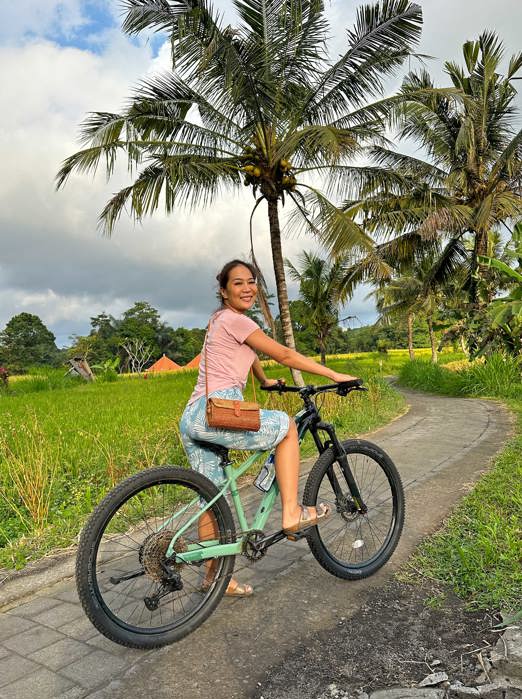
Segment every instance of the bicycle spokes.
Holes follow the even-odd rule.
[[[388,479],[376,461],[364,454],[349,454],[348,459],[351,471],[358,487],[362,502],[356,502],[352,496],[339,463],[333,463],[329,470],[328,478],[323,479],[316,501],[330,504],[333,514],[320,529],[320,536],[332,556],[345,564],[367,564],[385,547],[394,521],[394,504]],[[332,482],[344,485],[340,494],[332,489]]]
[[[201,511],[200,499],[189,488],[163,483],[142,490],[126,500],[109,520],[100,538],[96,558],[96,584],[106,610],[123,624],[133,627],[154,629],[175,624],[200,606],[208,591],[203,584],[208,563],[190,564],[179,562],[175,554],[186,552],[190,545],[199,545],[198,516]],[[196,521],[175,541],[174,556],[167,558],[167,550],[176,532],[196,515]]]

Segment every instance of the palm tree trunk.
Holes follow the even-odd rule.
[[[320,361],[323,366],[326,366],[326,346],[324,337],[320,336],[319,339],[320,357]]]
[[[289,308],[288,294],[284,270],[284,265],[282,253],[280,225],[278,215],[278,204],[277,199],[268,199],[268,209],[271,244],[273,263],[279,308],[282,333],[285,345],[289,348],[295,350],[295,343]],[[291,373],[295,384],[299,386],[304,386],[304,382],[300,371],[295,369],[291,369]]]
[[[431,347],[432,363],[437,363],[438,359],[436,346],[435,343],[435,339],[433,329],[432,318],[430,314],[427,318],[428,329],[429,333]]]
[[[409,356],[410,360],[414,360],[415,356],[413,346],[413,317],[414,319],[413,313],[408,313],[407,319],[408,329],[408,346]]]
[[[469,290],[469,301],[473,309],[478,309],[481,304],[478,295],[478,277],[485,268],[479,264],[478,259],[479,256],[486,256],[488,251],[488,232],[483,230],[481,231],[469,231],[474,234],[474,244],[471,263],[471,276]]]

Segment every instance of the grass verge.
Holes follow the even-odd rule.
[[[401,574],[401,579],[413,582],[425,578],[448,585],[472,607],[483,609],[500,609],[510,612],[520,610],[522,597],[522,384],[519,363],[496,355],[489,361],[453,372],[421,362],[405,364],[400,373],[400,383],[407,386],[448,395],[480,395],[501,398],[516,415],[516,433],[496,459],[490,471],[482,477],[472,492],[465,497],[444,524],[441,530],[424,541]]]

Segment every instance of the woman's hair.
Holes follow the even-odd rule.
[[[221,289],[225,289],[229,279],[230,271],[235,267],[240,265],[248,268],[251,273],[253,278],[257,280],[257,275],[256,268],[249,262],[237,259],[235,259],[226,263],[216,277],[219,285],[218,296],[223,306],[224,300],[220,292]]]

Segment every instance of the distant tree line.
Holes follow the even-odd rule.
[[[131,343],[141,342],[143,347],[150,351],[150,364],[164,354],[177,363],[183,366],[189,362],[200,352],[206,330],[198,328],[189,329],[182,327],[174,329],[161,320],[160,313],[146,301],[138,301],[132,307],[125,311],[119,319],[105,313],[100,314],[91,318],[91,332],[85,336],[73,336],[69,354],[85,356],[92,365],[103,365],[117,358],[119,370],[125,372],[131,368],[131,359],[126,348]]]
[[[60,366],[65,358],[65,352],[56,347],[54,334],[48,329],[37,315],[24,312],[11,318],[0,334],[0,364],[11,373],[21,373],[30,366],[35,365]]]
[[[91,317],[91,330],[87,336],[73,335],[71,346],[60,349],[56,346],[55,337],[38,316],[26,312],[13,316],[0,334],[0,366],[4,366],[11,374],[22,373],[32,366],[43,366],[58,367],[64,365],[71,356],[84,356],[92,366],[114,366],[121,372],[130,370],[131,360],[124,347],[131,342],[141,341],[143,345],[151,350],[149,365],[164,354],[183,367],[201,351],[206,329],[181,327],[174,329],[161,320],[160,313],[145,301],[138,301],[117,319],[106,313]],[[405,321],[394,321],[387,325],[369,325],[358,328],[343,328],[336,322],[325,339],[318,336],[315,328],[310,321],[310,310],[302,299],[289,302],[298,351],[308,355],[320,355],[323,348],[330,354],[403,348],[407,341],[407,327]],[[420,321],[414,324],[413,338],[415,347],[426,347],[429,343],[428,333]],[[261,313],[255,310],[250,315],[267,331]],[[280,333],[280,322],[276,318],[276,331]]]

